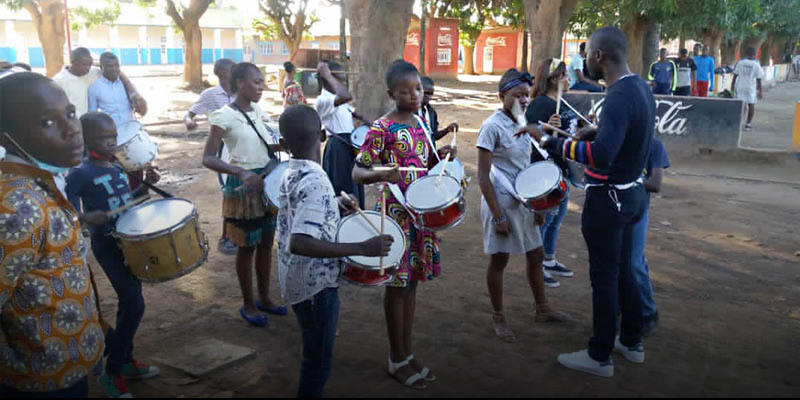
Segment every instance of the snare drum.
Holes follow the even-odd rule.
[[[118,240],[127,265],[133,275],[144,281],[153,283],[166,281],[183,276],[195,270],[207,260],[209,248],[205,234],[200,230],[197,210],[192,202],[184,199],[170,198],[148,202],[134,207],[126,212],[117,220],[114,235]]]
[[[448,175],[454,178],[461,183],[463,188],[466,189],[467,187],[467,181],[464,164],[460,161],[459,157],[449,161],[446,166],[445,175]],[[435,167],[430,170],[428,174],[438,176],[443,167],[445,163],[443,161],[438,163]]]
[[[460,181],[448,175],[443,175],[440,181],[437,185],[438,175],[427,175],[413,182],[406,190],[406,203],[414,218],[415,225],[422,230],[439,231],[455,227],[466,217],[466,206]]]
[[[404,233],[399,225],[389,217],[384,217],[384,233],[393,237],[394,241],[391,246],[388,256],[383,258],[384,276],[380,276],[380,257],[353,256],[342,258],[345,265],[343,276],[346,280],[358,285],[369,286],[385,285],[393,280],[392,270],[398,266],[401,261],[406,249],[406,242]],[[358,243],[379,235],[364,219],[360,214],[353,214],[342,219],[338,228],[336,241],[340,243]],[[363,211],[375,226],[380,227],[381,213],[374,211]]]
[[[280,162],[264,179],[264,191],[263,195],[265,203],[268,209],[272,214],[276,215],[280,205],[278,199],[280,188],[284,174],[288,168],[289,162]]]
[[[363,145],[366,140],[370,127],[366,125],[363,125],[358,127],[353,130],[350,136],[351,145],[355,149],[356,153],[360,151],[361,146]]]
[[[570,160],[566,160],[569,173],[567,180],[575,187],[582,190],[585,190],[586,184],[585,169],[584,165],[575,162]]]
[[[154,143],[138,121],[130,121],[118,128],[118,146],[114,156],[125,170],[130,172],[143,170],[155,160],[158,154],[158,146]]]
[[[553,161],[540,161],[532,164],[528,167],[520,172],[516,178],[514,186],[516,191],[524,199],[524,203],[531,211],[546,211],[559,206],[561,202],[567,194],[568,187],[561,170]]]

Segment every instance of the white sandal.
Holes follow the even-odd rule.
[[[388,365],[387,372],[394,378],[399,382],[406,386],[410,388],[417,389],[424,389],[428,387],[424,382],[424,377],[421,373],[416,373],[408,378],[403,382],[396,374],[401,368],[409,365],[409,360],[406,360],[399,363],[393,363],[390,356],[388,360]],[[422,386],[414,385],[423,380]]]
[[[423,367],[423,369],[419,372],[422,376],[425,381],[430,382],[436,381],[436,377],[431,378],[429,377],[430,373],[430,369],[427,367]],[[410,363],[410,361],[414,359],[413,353],[407,357],[406,361]]]

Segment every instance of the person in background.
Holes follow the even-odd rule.
[[[652,63],[649,70],[649,78],[653,87],[653,93],[659,95],[672,95],[677,85],[677,67],[675,63],[667,58],[667,48],[661,48],[659,52],[659,57],[658,61]]]
[[[631,255],[631,263],[635,279],[639,287],[639,293],[641,297],[643,320],[643,327],[642,336],[647,337],[654,331],[659,322],[659,315],[653,295],[653,290],[649,272],[649,268],[645,253],[645,248],[648,228],[650,199],[650,193],[660,193],[663,180],[663,170],[670,167],[670,162],[664,145],[660,140],[653,138],[646,167],[644,171],[644,187],[647,193],[644,213],[641,220],[633,227],[633,245]]]
[[[93,66],[93,60],[91,52],[87,49],[82,47],[78,47],[73,50],[70,55],[70,65],[66,66],[52,78],[66,93],[71,103],[75,105],[78,118],[89,111],[89,87],[97,81],[103,74],[100,68]],[[147,112],[147,104],[145,100],[137,91],[133,84],[124,73],[120,72],[119,78],[133,103],[134,110],[144,116]]]
[[[752,122],[755,111],[755,106],[759,100],[763,98],[762,89],[762,81],[765,77],[765,73],[759,62],[756,58],[757,53],[755,47],[750,46],[745,51],[745,58],[741,59],[736,65],[734,69],[734,75],[732,83],[737,98],[743,100],[748,108],[747,121],[745,127],[746,132],[752,130]]]
[[[284,68],[286,72],[286,77],[284,83],[284,87],[282,95],[284,100],[284,109],[294,105],[307,104],[301,85],[295,81],[296,68],[294,64],[288,61],[284,63]]]
[[[697,91],[696,95],[700,97],[708,97],[709,92],[713,93],[714,87],[714,73],[715,67],[714,58],[709,55],[710,49],[708,45],[704,45],[700,56],[695,56],[694,60],[697,68]]]
[[[592,92],[601,92],[604,90],[599,83],[591,79],[586,75],[584,73],[584,64],[586,56],[586,42],[580,44],[579,48],[579,52],[574,55],[570,61],[567,71],[569,76],[569,90],[580,90]]]
[[[458,123],[452,123],[443,130],[439,130],[439,125],[438,114],[430,102],[434,94],[434,81],[429,77],[422,77],[421,80],[423,87],[423,102],[418,114],[428,126],[432,136],[432,140],[435,147],[435,142],[441,139],[450,133],[457,131],[458,127]]]
[[[214,73],[217,77],[219,82],[217,86],[204,90],[197,101],[190,108],[184,118],[184,123],[188,131],[194,131],[197,127],[196,116],[201,114],[208,116],[215,111],[234,101],[235,95],[231,87],[231,71],[236,62],[223,58],[216,61],[214,65]],[[235,255],[238,249],[227,237],[226,226],[223,222],[223,231],[218,243],[218,249],[221,253],[229,255]]]
[[[688,50],[684,48],[680,50],[679,57],[675,62],[677,67],[677,75],[676,88],[673,95],[682,96],[690,96],[694,91],[696,87],[697,68],[693,58],[688,57]]]

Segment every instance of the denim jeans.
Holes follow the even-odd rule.
[[[583,82],[578,82],[573,86],[568,89],[571,90],[584,91],[595,92],[603,92],[603,88],[598,86]]]
[[[639,287],[643,309],[643,317],[646,318],[656,315],[657,309],[653,295],[653,291],[649,274],[649,268],[645,254],[645,249],[648,227],[649,205],[649,194],[648,198],[642,219],[634,226],[634,240],[632,252],[632,266],[636,281]]]
[[[92,251],[111,283],[118,297],[118,308],[115,328],[110,328],[106,334],[106,349],[108,356],[105,371],[112,376],[121,373],[123,365],[133,360],[133,340],[145,311],[145,306],[142,291],[142,285],[140,280],[132,275],[124,263],[124,257],[114,238],[108,235],[98,233],[92,235],[91,242]]]
[[[558,208],[548,211],[546,215],[544,224],[540,227],[540,231],[542,238],[545,259],[555,259],[557,241],[561,224],[567,211],[569,196],[569,192],[568,192]]]
[[[51,398],[88,398],[88,377],[85,377],[72,386],[64,389],[48,392],[22,392],[10,387],[4,385],[0,385],[0,398],[40,398],[44,399]]]
[[[327,379],[330,375],[336,331],[338,322],[339,304],[338,289],[329,288],[320,292],[311,299],[292,306],[301,331],[303,346],[303,358],[301,366],[297,398],[318,398],[322,397]]]
[[[617,316],[621,310],[622,319],[620,340],[624,345],[633,346],[641,340],[643,321],[641,299],[631,264],[631,257],[634,238],[634,227],[641,219],[644,212],[646,193],[642,185],[637,185],[624,191],[605,186],[587,188],[582,219],[582,231],[589,253],[590,271],[593,305],[593,335],[589,342],[589,354],[592,359],[601,362],[607,361],[614,346]]]

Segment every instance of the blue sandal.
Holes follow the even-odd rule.
[[[268,322],[268,316],[255,316],[255,317],[247,315],[244,308],[240,308],[240,314],[242,318],[251,324],[258,327],[262,327],[267,326]]]
[[[284,316],[288,315],[289,311],[287,306],[285,305],[269,308],[264,306],[258,301],[256,301],[256,306],[259,310],[273,315],[280,316]]]

